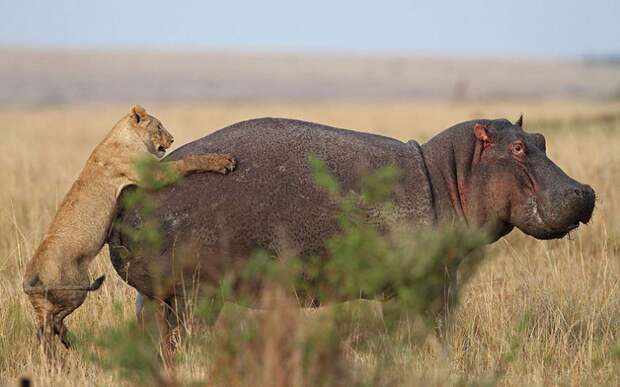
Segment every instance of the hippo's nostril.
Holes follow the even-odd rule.
[[[576,195],[580,198],[582,198],[587,195],[586,191],[581,189],[575,189],[574,191]]]
[[[592,188],[588,186],[584,186],[582,187],[573,189],[572,192],[576,197],[580,199],[584,199],[588,200],[594,197],[594,192]],[[571,191],[566,191],[567,195],[571,195]]]
[[[594,204],[595,198],[596,197],[595,192],[591,187],[586,185],[583,189],[579,190],[581,191],[579,197],[584,200],[593,204]]]

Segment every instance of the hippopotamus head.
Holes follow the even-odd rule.
[[[487,227],[496,240],[516,227],[526,233],[539,239],[560,238],[583,223],[587,223],[591,218],[595,203],[595,192],[590,186],[582,184],[570,177],[546,155],[546,140],[542,134],[528,133],[523,130],[523,120],[521,116],[514,124],[505,119],[491,120],[475,120],[460,124],[441,133],[423,146],[424,155],[427,162],[434,193],[439,203],[440,214],[450,212],[468,223]],[[441,147],[450,151],[439,152]]]

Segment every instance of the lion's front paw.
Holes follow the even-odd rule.
[[[215,172],[225,174],[235,169],[236,165],[236,159],[231,155],[227,154],[209,153],[210,154],[198,155],[193,155],[188,157],[183,160],[185,166],[184,168],[189,172]]]
[[[220,159],[221,168],[217,171],[224,174],[225,174],[232,171],[236,168],[236,162],[235,158],[231,155],[225,154],[220,154],[222,155],[218,155]]]
[[[236,166],[236,162],[235,158],[231,155],[227,154],[210,154],[205,156],[208,157],[209,170],[220,173],[225,174],[229,172],[234,170]]]

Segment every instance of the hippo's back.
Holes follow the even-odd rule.
[[[418,223],[432,223],[434,219],[430,189],[419,147],[416,142],[404,143],[392,138],[330,127],[313,123],[286,119],[263,118],[237,123],[186,145],[172,153],[168,159],[175,160],[191,155],[209,153],[231,153],[238,163],[236,171],[224,176],[212,173],[197,174],[184,178],[180,184],[162,190],[155,195],[160,206],[155,215],[163,227],[165,240],[159,261],[170,260],[173,248],[183,242],[190,244],[204,271],[220,272],[237,260],[247,258],[256,248],[264,248],[279,253],[286,249],[297,254],[321,251],[324,240],[338,231],[335,216],[336,207],[322,189],[316,186],[308,162],[308,155],[313,155],[325,162],[330,172],[339,182],[344,192],[359,191],[360,177],[386,165],[395,164],[401,171],[401,177],[394,193],[394,200],[403,216]],[[138,212],[129,210],[120,215],[123,222],[135,226],[141,222]],[[110,245],[121,244],[133,252],[134,246],[120,234],[113,232]],[[113,262],[118,272],[127,274],[128,264],[113,253]],[[140,290],[139,280],[126,279]],[[141,265],[139,256],[132,265]]]
[[[401,141],[383,136],[332,127],[315,123],[281,118],[261,118],[241,122],[219,130],[207,136],[187,144],[173,152],[168,158],[172,160],[180,159],[188,155],[212,152],[233,152],[238,161],[256,165],[266,166],[264,163],[286,167],[307,169],[307,155],[312,154],[328,162],[347,162],[355,160],[365,160],[364,164],[378,160],[382,166],[386,161],[381,162],[389,153],[407,154],[409,147]],[[364,167],[373,167],[371,164]],[[247,170],[247,165],[242,169]]]

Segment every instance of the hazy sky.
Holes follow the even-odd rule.
[[[522,0],[470,1],[338,0],[295,1],[291,0],[146,1],[100,0],[95,1],[59,0],[0,0],[0,45],[63,46],[135,46],[222,49],[228,50],[317,51],[374,53],[496,55],[520,56],[525,55],[562,56],[620,53],[620,0]]]

